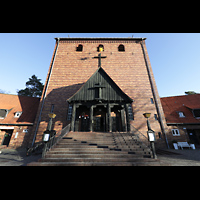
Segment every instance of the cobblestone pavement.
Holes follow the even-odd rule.
[[[178,166],[200,166],[200,149],[193,150],[189,149],[179,150],[173,150],[169,149],[171,150],[166,150],[168,151],[180,154],[181,155],[157,155],[160,160],[163,164],[163,165]]]
[[[19,150],[9,149],[3,149],[2,151],[1,149],[0,160],[0,166],[26,166],[28,163],[36,161],[41,158],[41,155],[38,155],[26,156],[26,150],[24,149]]]
[[[172,149],[166,151],[174,152],[179,154],[181,155],[157,155],[160,160],[162,164],[162,166],[200,166],[200,149],[192,150],[187,149],[181,150],[170,150]],[[0,166],[26,166],[28,163],[37,161],[37,160],[41,158],[41,155],[38,155],[26,156],[26,151],[24,150],[20,150],[3,149],[1,154],[0,155]]]

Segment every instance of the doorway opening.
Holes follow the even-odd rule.
[[[90,111],[88,107],[86,106],[79,106],[79,108],[77,110],[75,122],[75,131],[82,132],[89,132],[90,119],[89,114],[90,116]]]
[[[79,105],[77,109],[76,108],[75,120],[75,124],[74,131],[79,132],[90,132],[91,130],[95,132],[111,132],[109,131],[116,132],[125,132],[128,130],[126,129],[127,123],[125,108],[123,106],[119,105],[114,105],[110,106],[110,110],[108,113],[108,107],[107,103],[102,105]],[[91,111],[91,106],[93,107],[92,112]]]
[[[6,132],[4,136],[4,138],[2,142],[2,145],[6,145],[8,147],[13,133],[13,130],[6,130]]]
[[[94,108],[94,112],[93,121],[94,119],[93,126],[93,130],[96,132],[106,132],[107,130],[107,108],[103,106],[96,106],[98,107]]]

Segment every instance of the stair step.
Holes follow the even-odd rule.
[[[29,163],[28,166],[153,166],[160,166],[159,160],[152,159],[152,154],[151,150],[138,140],[136,136],[131,135],[128,133],[104,133],[74,132],[70,132],[67,136],[63,137],[50,151],[46,153],[45,157],[41,159],[37,162]]]
[[[148,158],[43,158],[38,161],[40,162],[152,162],[155,160]]]
[[[30,163],[26,166],[161,166],[160,162],[114,162],[116,163],[110,162],[58,162],[60,163],[56,162],[33,162],[31,163]]]
[[[141,155],[135,154],[130,155],[132,154],[48,154],[44,157],[47,158],[112,158],[110,159],[115,158],[126,158],[141,157]]]

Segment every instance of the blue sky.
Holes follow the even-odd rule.
[[[200,33],[0,33],[0,60],[1,82],[0,89],[11,94],[17,94],[16,89],[24,89],[26,81],[34,74],[40,78],[44,84],[45,82],[55,44],[55,37],[80,37],[133,37],[145,37],[147,38],[146,42],[147,48],[154,74],[159,94],[162,97],[169,96],[184,95],[184,92],[191,90],[200,93],[199,81],[200,69]]]

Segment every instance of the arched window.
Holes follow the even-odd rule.
[[[79,44],[77,48],[76,47],[76,51],[83,51],[83,45]]]
[[[124,45],[120,44],[118,48],[118,51],[125,51],[125,49]]]
[[[101,43],[97,48],[97,51],[100,52],[100,48],[102,48],[104,52],[104,47]]]

